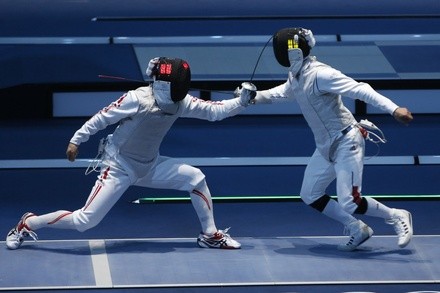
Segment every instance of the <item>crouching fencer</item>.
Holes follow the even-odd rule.
[[[88,141],[91,136],[111,125],[118,123],[117,129],[107,137],[100,167],[100,174],[83,207],[74,211],[61,210],[39,216],[29,212],[25,213],[17,224],[7,235],[6,244],[9,249],[16,249],[20,247],[25,237],[37,238],[35,231],[44,228],[72,229],[82,232],[97,225],[130,186],[180,190],[188,192],[201,225],[201,232],[197,239],[198,246],[205,248],[239,249],[241,245],[224,230],[217,229],[214,219],[213,206],[210,191],[205,180],[205,175],[197,168],[183,163],[176,159],[160,155],[159,148],[164,137],[177,118],[185,117],[216,121],[235,115],[244,109],[255,96],[256,87],[249,83],[244,83],[234,92],[234,98],[216,102],[205,101],[188,94],[191,78],[191,72],[188,62],[178,58],[161,57],[150,60],[146,73],[153,79],[152,84],[129,91],[107,107],[98,112],[79,129],[75,133],[71,139],[66,152],[69,161],[75,161],[80,144]]]
[[[411,214],[406,210],[390,208],[370,197],[363,197],[361,193],[365,140],[374,132],[367,130],[375,127],[373,123],[358,123],[352,114],[343,104],[341,96],[361,100],[390,114],[401,123],[408,124],[413,118],[409,110],[399,106],[386,97],[373,90],[370,85],[358,82],[327,65],[317,61],[316,57],[309,55],[316,42],[311,30],[300,28],[284,28],[273,34],[273,48],[276,59],[280,65],[289,68],[287,82],[270,89],[257,92],[254,103],[269,103],[291,99],[297,101],[306,120],[314,135],[316,148],[306,168],[300,193],[302,200],[308,205],[329,217],[343,224],[349,239],[347,243],[338,246],[339,250],[352,251],[372,236],[373,230],[363,222],[355,218],[352,214],[362,214],[385,219],[386,223],[393,225],[398,236],[398,245],[403,248],[410,242],[413,232]],[[326,194],[326,189],[336,179],[337,202]]]

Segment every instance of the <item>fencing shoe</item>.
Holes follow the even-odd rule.
[[[227,233],[229,229],[228,227],[227,229],[223,230],[219,230],[215,233],[211,235],[207,235],[202,233],[200,233],[197,239],[197,244],[202,248],[209,248],[232,249],[239,249],[241,246],[241,244],[235,240],[231,238],[231,236]]]
[[[393,209],[393,214],[391,218],[385,221],[388,224],[393,225],[396,232],[398,236],[398,246],[402,248],[406,246],[410,241],[413,235],[412,218],[411,213],[405,210],[397,209]]]
[[[357,220],[346,226],[344,230],[344,234],[351,236],[349,240],[346,244],[338,245],[338,249],[342,251],[352,251],[356,249],[360,245],[369,239],[373,235],[373,231],[370,227],[360,220]]]
[[[36,216],[33,213],[27,212],[21,218],[16,227],[12,228],[7,235],[6,240],[6,245],[8,249],[14,250],[19,248],[23,242],[25,237],[30,237],[36,241],[37,241],[37,234],[30,229],[25,223],[26,219],[32,216]]]

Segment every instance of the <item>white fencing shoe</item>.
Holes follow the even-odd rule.
[[[356,220],[344,228],[344,234],[351,236],[349,240],[346,244],[338,245],[338,249],[342,251],[353,251],[360,245],[369,239],[373,235],[373,231],[370,227],[360,220]]]
[[[229,229],[228,227],[227,229],[223,230],[219,230],[215,233],[211,235],[206,235],[202,233],[200,233],[197,239],[197,244],[202,248],[209,248],[232,249],[239,249],[241,246],[241,244],[235,240],[231,238],[231,236],[227,233]]]
[[[413,233],[412,221],[412,217],[411,213],[405,210],[399,209],[393,209],[393,214],[391,218],[385,221],[388,224],[393,225],[394,228],[398,237],[398,246],[402,248],[408,245],[412,237]]]
[[[19,248],[23,242],[25,237],[30,237],[36,241],[37,241],[37,234],[30,229],[25,223],[26,219],[32,216],[36,216],[33,213],[27,212],[21,218],[16,227],[12,228],[7,235],[6,240],[6,245],[8,249],[14,250]]]

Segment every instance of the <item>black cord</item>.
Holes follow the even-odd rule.
[[[273,36],[271,36],[264,46],[260,53],[260,54],[257,60],[251,76],[250,81],[251,83],[252,81],[255,73],[260,60],[263,53],[265,49],[271,40],[272,40]]]

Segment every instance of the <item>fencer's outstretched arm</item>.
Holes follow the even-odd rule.
[[[241,87],[236,89],[234,93],[234,98],[220,101],[207,101],[188,95],[181,101],[182,111],[179,117],[194,118],[212,121],[218,121],[235,115],[239,113],[249,105],[255,97],[256,93],[256,87],[250,83],[242,83]]]
[[[317,72],[316,79],[316,84],[314,90],[317,94],[333,93],[336,94],[354,99],[358,99],[383,111],[392,115],[399,106],[393,102],[393,101],[374,90],[368,83],[358,82],[350,77],[331,67],[327,67]]]
[[[293,98],[289,98],[287,93],[286,92],[288,87],[288,83],[287,82],[285,83],[280,85],[273,88],[267,90],[257,91],[255,99],[250,103],[255,104],[270,104],[274,102],[283,102],[291,99]]]
[[[393,113],[393,116],[397,121],[406,125],[408,125],[413,119],[412,113],[406,108],[402,107],[398,107]]]
[[[78,154],[78,146],[72,143],[69,143],[66,151],[67,159],[72,162],[75,161],[76,158]]]
[[[355,99],[359,99],[380,109],[393,115],[393,116],[397,121],[406,125],[413,120],[411,112],[406,108],[397,106],[393,101],[377,92],[367,83],[358,82],[336,70],[332,68],[328,68],[317,73],[317,85],[320,90],[324,92],[332,92]]]
[[[137,111],[139,102],[134,96],[130,92],[123,95],[117,100],[97,113],[92,117],[78,129],[70,140],[66,151],[66,155],[68,160],[73,162],[76,158],[78,154],[79,145],[84,142],[88,141],[89,137],[94,134],[110,125],[118,122],[123,119],[132,115]]]

